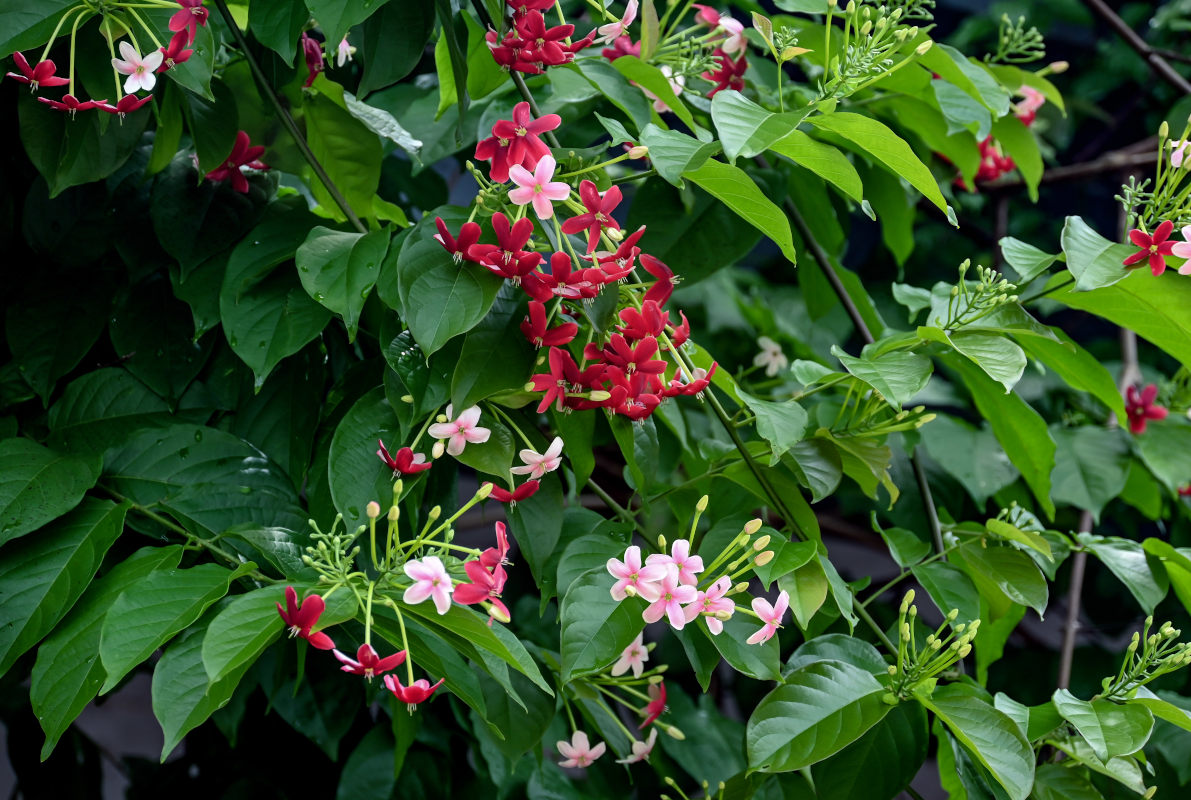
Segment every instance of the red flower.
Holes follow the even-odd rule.
[[[39,62],[36,66],[31,68],[21,52],[13,52],[12,57],[21,74],[9,72],[8,76],[21,83],[31,86],[31,91],[36,92],[41,86],[52,87],[65,85],[70,82],[67,78],[55,77],[56,66],[52,60],[46,60]]]
[[[479,561],[486,569],[492,569],[499,565],[508,565],[507,555],[510,548],[505,523],[497,521],[495,525],[497,548],[487,548],[481,555]]]
[[[469,248],[478,242],[481,232],[480,226],[474,222],[465,222],[461,228],[458,239],[452,236],[441,217],[436,217],[435,223],[439,232],[432,237],[439,242],[452,255],[454,262],[458,263],[465,259],[470,260],[468,253]]]
[[[379,658],[375,650],[368,644],[362,644],[358,649],[355,660],[337,650],[333,650],[333,655],[343,663],[342,671],[363,676],[370,680],[374,677],[404,663],[407,653],[403,650],[384,658]]]
[[[523,250],[533,231],[533,222],[526,216],[511,225],[503,212],[497,212],[492,219],[493,225],[498,241],[498,245],[486,244],[476,244],[469,247],[468,255],[471,260],[479,263],[496,275],[520,283],[521,278],[533,271],[543,258],[539,253]]]
[[[403,447],[398,450],[395,456],[390,455],[382,440],[378,440],[379,449],[376,453],[381,459],[395,474],[399,472],[405,475],[415,474],[433,467],[433,462],[427,462],[424,455],[419,453],[414,453],[410,447]]]
[[[308,73],[308,77],[302,86],[307,89],[312,85],[318,74],[325,69],[322,47],[320,43],[304,32],[301,37],[300,41]]]
[[[549,275],[542,274],[540,280],[547,289],[555,295],[569,300],[593,298],[599,293],[602,280],[593,282],[588,274],[592,270],[573,270],[573,263],[568,255],[558,251],[550,259],[551,271]]]
[[[512,503],[514,504],[518,502],[526,499],[536,493],[541,483],[537,480],[529,480],[524,483],[511,492],[500,487],[493,485],[490,496],[499,502],[507,504]]]
[[[656,338],[652,336],[645,337],[634,345],[630,345],[624,336],[618,333],[611,336],[607,345],[602,350],[591,343],[585,348],[584,357],[590,360],[599,360],[623,370],[627,374],[638,372],[653,374],[659,374],[665,371],[666,364],[664,360],[652,359],[658,351],[658,343]]]
[[[661,261],[648,254],[641,254],[640,259],[643,268],[651,275],[657,279],[646,293],[644,300],[654,300],[660,306],[664,306],[672,294],[674,287],[679,281],[671,269]]]
[[[639,730],[644,728],[659,718],[662,713],[666,710],[666,690],[664,682],[656,684],[651,684],[648,688],[648,693],[651,699],[644,709],[645,719],[639,726]]]
[[[499,140],[508,142],[507,160],[509,165],[519,164],[532,172],[540,159],[551,154],[548,146],[540,140],[539,135],[557,129],[561,123],[561,117],[556,114],[546,114],[535,120],[531,115],[529,103],[524,101],[515,105],[512,112],[512,120],[499,120],[493,125],[492,134]]]
[[[501,601],[500,597],[507,579],[507,575],[503,567],[497,564],[490,573],[480,561],[468,561],[464,566],[468,576],[472,582],[456,585],[453,594],[453,599],[464,606],[487,601],[491,603],[493,611],[491,616],[503,622],[508,622],[511,618],[507,606]]]
[[[602,230],[608,228],[620,230],[620,226],[612,216],[612,212],[622,200],[621,190],[616,186],[610,187],[602,197],[594,183],[588,180],[583,180],[579,188],[581,200],[586,210],[584,214],[566,220],[561,227],[563,233],[574,234],[586,229],[588,233],[588,241],[587,254],[594,252]]]
[[[269,166],[258,160],[265,150],[264,146],[250,146],[250,140],[248,134],[242,130],[238,132],[234,146],[226,161],[220,166],[206,174],[206,179],[214,181],[221,181],[230,180],[235,191],[247,194],[249,187],[248,181],[241,172],[241,167],[259,170],[267,170]]]
[[[717,367],[717,362],[713,362],[710,370],[704,370],[700,368],[695,369],[689,384],[682,381],[683,376],[681,372],[672,380],[664,391],[666,398],[681,395],[689,396],[698,394],[706,389]]]
[[[622,35],[613,42],[611,48],[605,48],[601,50],[601,55],[610,61],[614,61],[621,57],[631,55],[631,56],[640,57],[641,43],[634,43],[630,37],[626,35]]]
[[[1155,230],[1152,236],[1139,229],[1133,229],[1128,234],[1131,241],[1139,248],[1138,252],[1124,259],[1123,266],[1132,267],[1147,259],[1153,276],[1161,275],[1166,269],[1165,255],[1171,254],[1176,243],[1167,241],[1174,227],[1173,222],[1168,220],[1161,223]]]
[[[172,16],[168,24],[169,30],[176,32],[187,31],[190,42],[193,40],[197,32],[197,27],[201,25],[205,26],[209,14],[208,10],[202,7],[203,0],[178,0],[181,9]]]
[[[544,304],[532,299],[529,304],[529,312],[521,324],[520,328],[527,340],[537,348],[545,346],[555,347],[567,344],[575,338],[579,326],[573,322],[564,323],[548,330]]]
[[[151,94],[143,97],[139,97],[129,94],[121,98],[115,106],[102,101],[95,101],[95,108],[106,112],[122,116],[137,110],[154,98]]]
[[[106,100],[93,101],[95,100],[80,101],[72,95],[68,94],[62,97],[61,101],[57,101],[43,97],[39,97],[38,100],[56,110],[67,111],[73,115],[78,111],[83,111],[92,109],[100,106],[106,104]]]
[[[719,48],[712,55],[719,59],[720,67],[717,71],[703,73],[701,77],[717,84],[707,95],[710,98],[723,89],[740,90],[744,88],[744,81],[743,76],[747,68],[747,62],[746,53],[742,53],[738,60],[733,60],[731,56]]]
[[[278,611],[288,628],[291,637],[299,636],[305,639],[314,647],[321,650],[332,650],[336,646],[328,635],[322,632],[312,633],[311,629],[316,623],[325,609],[325,603],[322,597],[316,594],[306,598],[299,607],[295,589],[291,586],[287,586],[285,591],[286,597],[286,608],[282,609],[281,604],[277,603]]]
[[[1178,495],[1181,497],[1186,497],[1191,496],[1191,484],[1178,488]]]
[[[163,55],[163,62],[156,72],[161,73],[173,68],[187,61],[193,53],[193,49],[186,49],[186,45],[190,43],[186,30],[179,30],[170,40],[168,46],[159,48]]]
[[[399,700],[406,703],[411,713],[415,706],[425,701],[444,683],[445,677],[432,685],[425,679],[416,680],[409,686],[403,686],[397,677],[391,674],[384,677],[384,684]]]
[[[567,391],[581,391],[580,378],[580,371],[569,352],[559,347],[552,347],[549,353],[549,374],[538,374],[531,377],[533,391],[546,393],[538,405],[537,413],[544,413],[551,403],[557,400],[560,409],[566,399]]]
[[[669,313],[662,310],[655,300],[645,300],[640,310],[630,307],[621,310],[619,316],[623,324],[618,329],[625,338],[634,341],[650,337],[660,336],[665,330],[669,322]]]
[[[682,320],[682,324],[672,328],[672,333],[670,339],[671,345],[675,348],[681,347],[690,337],[690,324],[686,317],[684,312],[680,310],[679,313]]]
[[[1141,434],[1145,432],[1149,420],[1161,420],[1167,418],[1168,410],[1161,406],[1153,404],[1158,392],[1158,387],[1154,384],[1149,384],[1139,393],[1136,387],[1128,386],[1126,393],[1126,409],[1128,417],[1130,431],[1135,434]]]
[[[532,10],[545,11],[553,7],[555,0],[506,0],[506,4],[512,9],[513,13],[517,17],[521,17]]]
[[[549,65],[560,65],[568,62],[572,57],[570,50],[559,43],[571,36],[574,31],[574,26],[568,24],[560,25],[547,29],[543,13],[536,10],[529,10],[515,21],[515,29],[525,51],[524,56],[527,60],[540,62]]]

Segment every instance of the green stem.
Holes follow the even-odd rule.
[[[1069,276],[1066,281],[1062,281],[1048,288],[1039,291],[1027,297],[1020,300],[1020,304],[1024,306],[1029,303],[1073,284],[1075,280],[1074,276]]]
[[[375,581],[370,581],[366,604],[365,635],[365,644],[370,646],[370,639],[372,619],[372,608],[374,593],[376,585]]]
[[[412,667],[413,661],[408,642],[406,630],[402,613],[399,607],[393,602],[392,607],[396,614],[399,625],[403,649],[406,653],[406,657],[405,661],[407,669],[407,679],[408,685],[412,685],[414,681],[414,675]]]
[[[594,480],[588,479],[588,485],[597,496],[619,517],[625,522],[636,526],[636,521],[634,515],[628,510],[618,503],[601,487]]]

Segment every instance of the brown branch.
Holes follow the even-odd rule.
[[[1155,73],[1184,94],[1191,95],[1191,83],[1171,66],[1158,51],[1151,47],[1103,0],[1084,0],[1084,4],[1110,25],[1125,42],[1141,56]]]
[[[1112,172],[1131,170],[1141,167],[1149,167],[1155,163],[1157,156],[1155,143],[1154,149],[1146,153],[1127,153],[1116,151],[1091,161],[1048,169],[1042,174],[1041,183],[1052,183],[1078,180]],[[1025,184],[1019,174],[983,184],[981,188],[990,191],[997,191],[1020,188]]]

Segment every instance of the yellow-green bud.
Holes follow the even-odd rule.
[[[375,501],[370,501],[366,507],[366,514],[369,519],[376,520],[380,515],[380,505]]]
[[[754,565],[758,567],[763,566],[768,563],[774,558],[774,551],[764,551],[754,558]]]
[[[755,518],[746,523],[743,528],[743,532],[750,536],[754,534],[762,527],[763,523],[761,519]]]
[[[664,535],[659,535],[657,540],[659,548],[663,551],[665,551],[667,546],[667,541]]]
[[[908,641],[911,636],[911,632],[910,627],[908,623],[902,623],[900,630],[900,634],[901,638]]]
[[[588,395],[589,399],[594,402],[601,402],[609,399],[611,396],[610,392],[603,390],[593,390]]]
[[[959,611],[957,608],[953,608],[948,612],[947,617],[947,621],[951,622],[958,618]]]
[[[649,148],[644,145],[637,145],[630,148],[628,152],[630,158],[635,159],[640,159],[646,157],[649,152]]]
[[[892,664],[887,666],[887,673],[892,676],[897,674],[898,670],[897,666]]]
[[[435,418],[436,422],[441,423],[445,423],[449,421],[446,415],[442,413],[438,413]]]
[[[440,505],[436,505],[429,511],[427,517],[429,522],[433,523],[435,521],[441,516],[442,510]]]
[[[942,644],[941,640],[937,639],[929,643],[929,646],[932,650],[937,651],[941,649]]]
[[[741,593],[747,591],[749,587],[749,583],[746,581],[742,581],[735,585],[731,591],[731,594],[736,594]]]
[[[432,459],[438,459],[445,453],[445,445],[443,441],[439,439],[433,446],[431,452]]]
[[[506,624],[512,620],[509,614],[503,611],[499,607],[494,604],[484,604],[486,608],[489,612],[492,618],[498,622]]]
[[[933,47],[933,40],[927,39],[918,45],[915,50],[917,55],[923,55]]]
[[[701,513],[707,509],[709,501],[709,495],[703,495],[696,504],[696,510]]]
[[[763,550],[768,544],[771,538],[770,535],[766,534],[758,538],[757,540],[753,542],[752,546],[754,550],[759,551]]]
[[[678,728],[671,725],[665,725],[663,728],[664,732],[668,734],[672,738],[680,741],[685,739],[684,733]]]
[[[404,403],[408,404],[412,404],[416,401],[412,395],[407,394],[400,397],[400,401]]]
[[[1066,71],[1069,67],[1069,63],[1066,61],[1057,61],[1050,64],[1048,68],[1051,74],[1060,74]]]
[[[968,656],[971,652],[972,648],[970,644],[964,644],[958,652],[959,658],[964,658]]]

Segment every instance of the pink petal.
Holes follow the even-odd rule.
[[[535,176],[519,164],[510,166],[509,171],[509,178],[520,187],[528,187],[531,192],[536,184]],[[523,205],[524,203],[514,199],[515,204]],[[512,192],[509,197],[512,198]]]
[[[403,598],[403,602],[410,605],[416,605],[426,600],[431,594],[434,588],[429,581],[420,581],[404,591]]]

